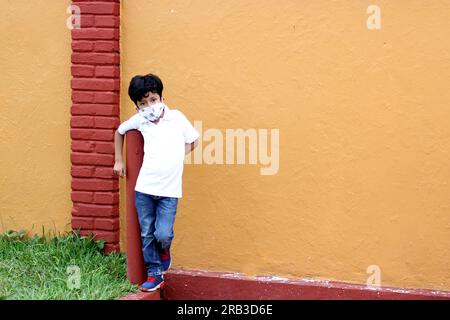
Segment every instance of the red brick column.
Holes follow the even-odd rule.
[[[97,240],[102,239],[106,241],[105,252],[119,251],[119,178],[113,175],[114,155],[114,133],[120,122],[119,114],[120,64],[119,46],[120,8],[120,0],[108,0],[96,1],[76,0],[71,3],[80,8],[81,18],[81,28],[72,30],[72,72],[71,143],[71,163],[72,189],[71,198],[73,202],[72,217],[72,229],[81,228],[81,235],[88,235],[91,231]]]

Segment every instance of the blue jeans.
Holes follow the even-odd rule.
[[[142,245],[142,249],[144,261],[149,276],[162,275],[163,269],[159,253],[163,249],[169,249],[171,245],[174,236],[173,232],[173,228],[178,202],[178,198],[158,196],[142,193],[135,190],[135,205],[137,212],[140,226]]]

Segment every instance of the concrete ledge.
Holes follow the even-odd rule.
[[[384,299],[389,300],[405,300],[438,299],[450,300],[450,291],[419,289],[379,287],[309,279],[296,280],[274,277],[246,277],[240,274],[208,272],[200,271],[172,270],[165,275],[166,282],[162,299],[173,300],[278,300],[363,300]]]
[[[140,292],[127,294],[127,295],[120,298],[117,300],[161,300],[160,291],[161,290],[157,290],[154,292]]]

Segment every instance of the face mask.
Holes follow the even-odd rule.
[[[165,104],[161,102],[158,102],[144,109],[139,109],[139,114],[147,120],[152,122],[157,120],[161,115],[164,110],[165,106]]]

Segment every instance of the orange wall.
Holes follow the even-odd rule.
[[[24,229],[33,233],[41,234],[43,230],[56,232],[70,230],[70,220],[72,203],[70,197],[70,108],[71,104],[70,75],[71,36],[70,31],[66,26],[66,19],[70,16],[65,12],[71,1],[51,0],[18,0],[0,2],[0,37],[1,41],[0,60],[0,166],[1,170],[0,189],[0,231]]]
[[[184,180],[184,197],[180,203],[175,229],[174,264],[178,268],[245,273],[249,275],[273,275],[366,283],[369,265],[378,265],[381,271],[381,284],[387,286],[450,289],[450,201],[450,125],[450,93],[448,86],[450,79],[450,1],[376,1],[381,8],[382,30],[368,30],[366,8],[374,1],[199,1],[165,1],[125,0],[122,4],[122,122],[134,112],[126,92],[132,75],[152,72],[161,76],[166,86],[165,95],[169,106],[182,110],[191,121],[202,121],[203,129],[218,128],[225,132],[225,128],[278,128],[280,132],[280,165],[278,174],[265,176],[259,174],[260,165],[186,165]],[[122,180],[121,211],[123,223],[125,201]]]
[[[367,7],[374,2],[288,1],[165,1],[123,0],[122,5],[122,121],[134,113],[126,92],[129,80],[134,74],[152,72],[161,76],[166,86],[165,94],[168,105],[182,110],[191,121],[202,121],[203,129],[218,128],[224,134],[228,128],[280,129],[280,161],[277,175],[260,175],[261,165],[185,165],[184,190],[175,227],[174,262],[176,268],[245,273],[249,275],[272,275],[365,283],[368,277],[366,270],[371,265],[380,266],[382,286],[450,289],[450,241],[449,166],[450,134],[449,119],[450,39],[449,2],[397,1],[377,1],[382,13],[382,30],[366,29]],[[3,170],[0,186],[0,231],[23,228],[33,232],[48,230],[61,231],[70,229],[70,33],[66,26],[68,1],[50,0],[0,2],[2,49],[0,53],[1,149],[0,166]],[[121,181],[122,248],[124,243],[124,181]]]

